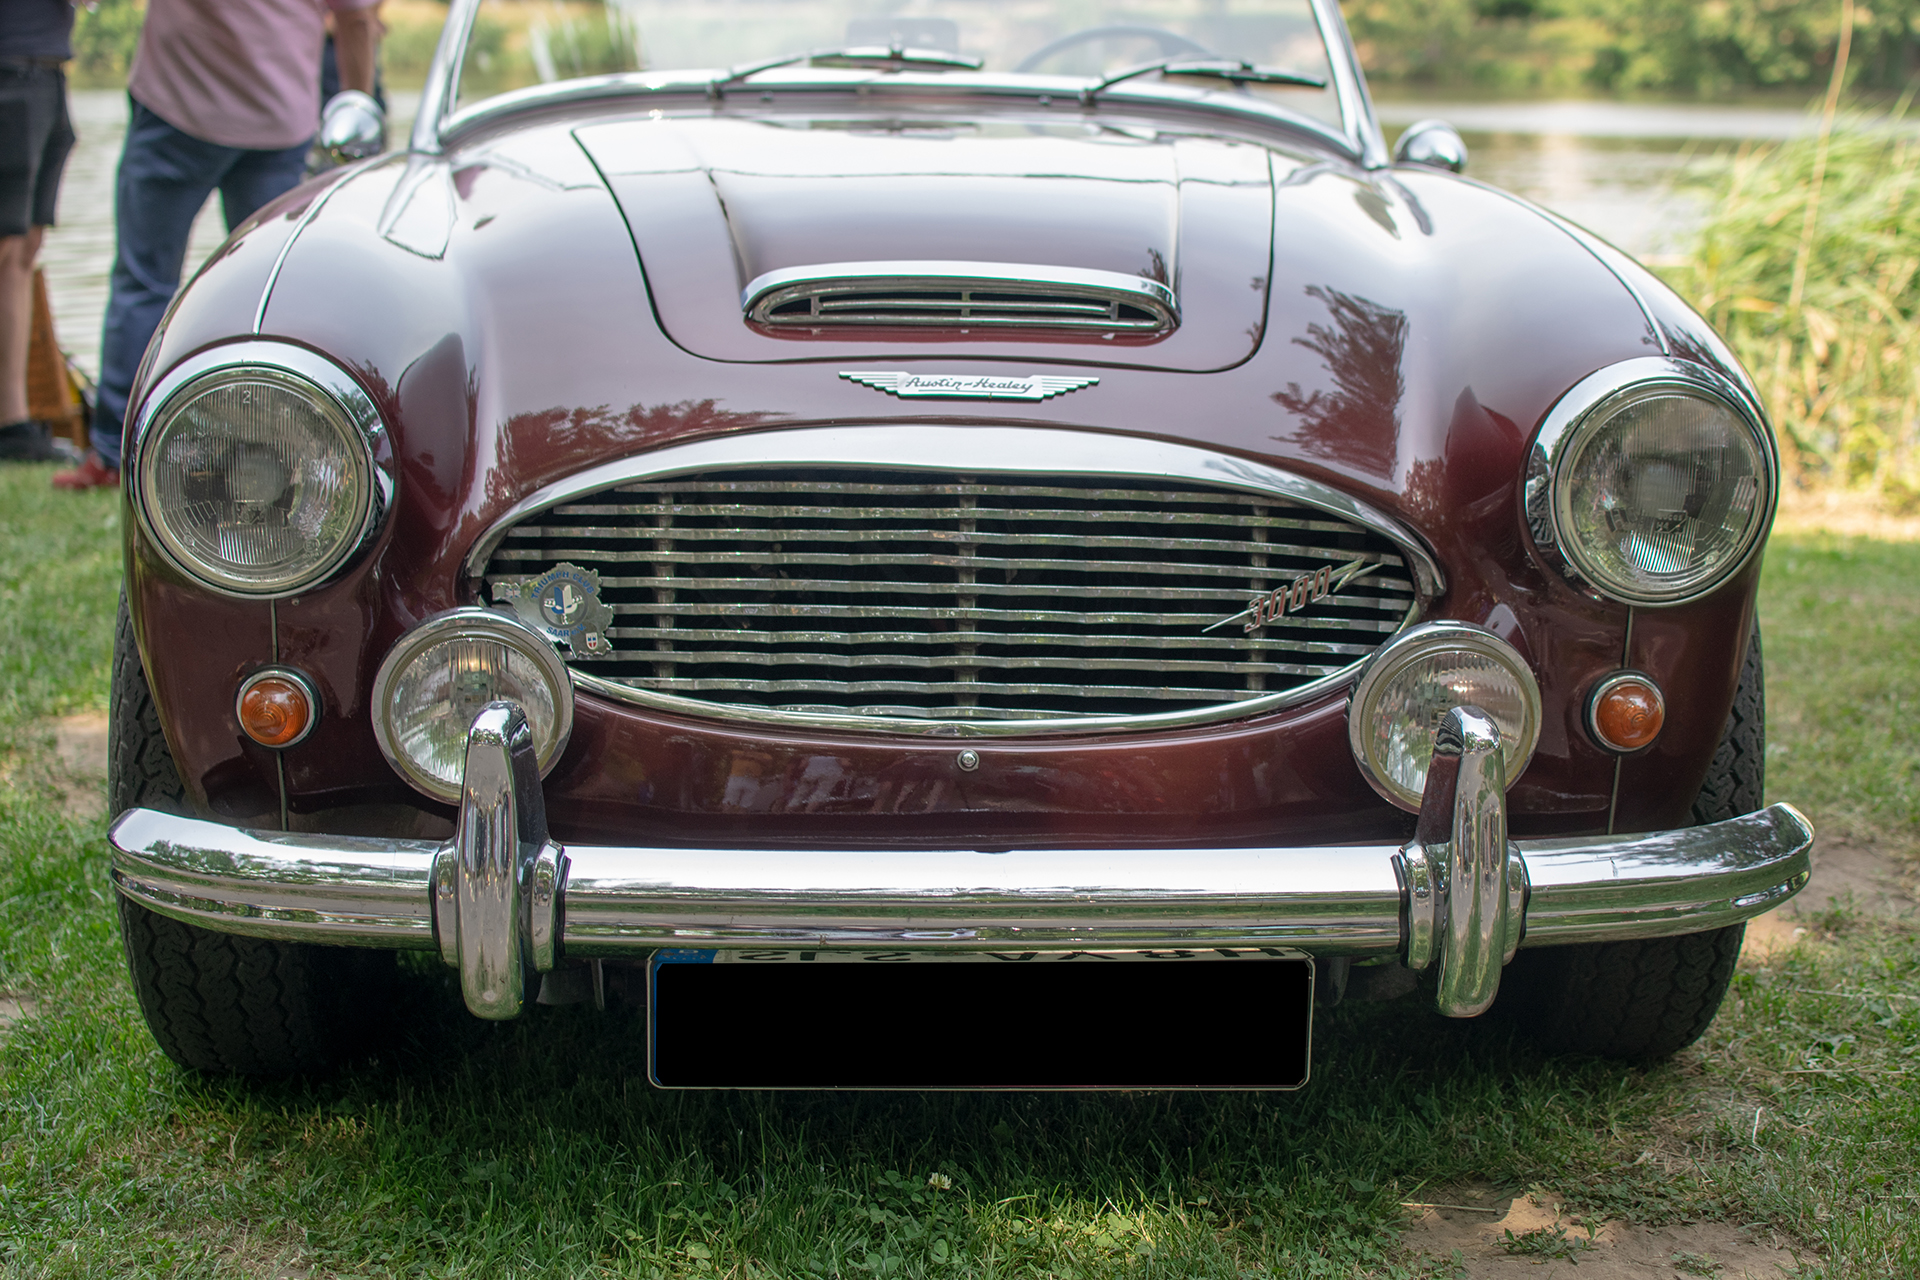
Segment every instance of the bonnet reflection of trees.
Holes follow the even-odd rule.
[[[1405,313],[1329,287],[1308,286],[1304,292],[1327,306],[1334,325],[1309,324],[1306,335],[1291,341],[1323,357],[1323,366],[1332,376],[1333,388],[1306,391],[1295,381],[1271,398],[1301,420],[1299,429],[1275,439],[1298,443],[1304,451],[1380,475],[1390,474],[1395,460],[1400,402],[1406,388],[1400,366],[1410,324]]]
[[[608,461],[672,441],[748,429],[787,416],[779,413],[720,410],[715,399],[616,409],[605,405],[524,412],[510,417],[498,441],[498,462],[487,479],[489,502],[501,506],[513,500],[533,482],[546,482],[585,460]],[[515,454],[523,452],[527,461],[516,460]]]

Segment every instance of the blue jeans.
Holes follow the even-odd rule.
[[[100,376],[90,434],[93,447],[107,465],[119,468],[127,402],[143,355],[178,287],[193,221],[212,190],[219,189],[227,230],[302,181],[308,142],[282,150],[250,150],[212,144],[181,131],[130,97],[131,115],[116,179],[116,252],[103,331]]]

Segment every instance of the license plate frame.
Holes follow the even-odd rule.
[[[647,969],[647,1059],[649,1080],[661,1089],[1290,1091],[1310,1081],[1314,968],[1311,958],[1289,947],[970,952],[795,947],[788,949],[663,949],[652,954]]]

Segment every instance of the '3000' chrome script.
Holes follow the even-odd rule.
[[[1209,625],[1202,631],[1209,631],[1245,618],[1244,631],[1251,633],[1289,613],[1298,613],[1312,603],[1337,592],[1350,583],[1368,575],[1380,567],[1380,563],[1356,559],[1339,566],[1323,566],[1271,591],[1254,598],[1246,609]]]

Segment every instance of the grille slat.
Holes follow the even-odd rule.
[[[1135,647],[1144,651],[1190,649],[1218,650],[1220,641],[1212,638],[1158,636],[1147,646],[1135,638],[1081,634],[1040,632],[1016,635],[981,631],[957,632],[860,632],[859,646],[963,645],[988,645],[1003,649],[1016,647],[1101,649]],[[847,633],[839,631],[764,631],[683,627],[615,627],[608,632],[611,637],[641,640],[672,638],[687,642],[710,641],[734,644],[756,642],[766,645],[818,645],[847,642]],[[1323,641],[1293,642],[1286,646],[1290,653],[1327,653],[1337,655],[1368,651],[1367,645],[1338,645]]]
[[[869,693],[939,694],[978,690],[979,686],[972,682],[885,681],[875,680],[849,681],[800,679],[780,680],[749,679],[729,676],[720,678],[678,677],[646,681],[646,687],[658,687],[670,692],[725,692],[737,689],[767,694],[800,692],[834,694]],[[1204,700],[1218,701],[1215,690],[1204,687],[1183,688],[1160,685],[1147,690],[1131,685],[1111,685],[1026,683],[998,685],[994,688],[1010,696],[1045,697],[1071,697],[1100,696],[1129,699],[1148,698],[1183,701]]]
[[[1191,660],[1086,657],[1082,656],[1039,657],[1028,655],[952,654],[925,655],[896,653],[885,655],[886,666],[920,670],[1079,669],[1119,671],[1149,669],[1164,672],[1217,670],[1217,663]],[[818,652],[701,650],[697,656],[703,664],[753,666],[784,665],[834,667],[868,667],[875,661],[867,655]],[[1341,662],[1317,664],[1247,663],[1248,669],[1279,674],[1327,675],[1343,666]]]
[[[671,576],[640,578],[601,575],[602,589],[652,588],[793,593],[847,594],[863,591],[922,595],[951,593],[951,584],[915,582],[897,578],[866,580],[850,583],[844,580],[813,578]],[[991,597],[1083,598],[1110,599],[1114,593],[1105,587],[1009,583],[982,583],[976,595]],[[1245,598],[1247,590],[1230,587],[1163,587],[1134,585],[1126,592],[1131,599],[1204,601],[1223,604]],[[1329,610],[1407,602],[1407,598],[1353,591],[1343,593],[1325,606]],[[651,611],[654,605],[632,606],[635,612]],[[1304,620],[1298,625],[1314,625],[1313,621]]]
[[[504,588],[565,562],[595,569],[612,614],[606,654],[575,653],[570,663],[598,686],[665,694],[720,718],[771,711],[895,720],[1075,720],[1226,706],[1310,685],[1349,670],[1414,617],[1417,591],[1400,547],[1368,526],[1270,494],[1114,476],[1024,484],[1004,476],[785,466],[633,482],[532,514],[497,544],[484,576],[498,599]],[[1255,597],[1316,578],[1323,593],[1249,635],[1237,619]],[[1336,576],[1361,575],[1324,595]]]
[[[555,508],[553,514],[563,517],[590,514],[598,516],[666,513],[675,516],[715,516],[737,519],[860,521],[893,520],[925,521],[936,518],[920,507],[866,507],[855,513],[826,505],[704,504],[648,504],[589,506],[574,504]],[[1011,523],[1113,523],[1125,518],[1098,511],[1046,508],[1011,509],[983,507],[969,518]],[[1286,529],[1295,528],[1325,532],[1343,530],[1346,526],[1334,520],[1269,520],[1258,517],[1211,514],[1204,522],[1211,527]]]
[[[961,566],[994,571],[1081,570],[1086,561],[1035,557],[1003,558],[982,556],[767,552],[758,550],[734,552],[705,550],[697,552],[660,551],[649,558],[659,564],[705,564],[730,568],[806,566],[812,568],[859,566],[957,570]],[[539,548],[504,547],[495,557],[500,564],[565,559],[591,559],[601,562],[626,563],[632,558],[623,546],[590,548],[555,543]],[[1134,567],[1144,580],[1149,573],[1167,577],[1205,578],[1220,577],[1243,583],[1249,570],[1241,566],[1179,562],[1141,563]],[[1374,586],[1380,579],[1376,574],[1364,580],[1376,591],[1384,589],[1386,594],[1411,597],[1411,586],[1403,580]],[[618,584],[637,585],[652,579],[622,578]],[[494,574],[489,576],[517,579],[521,574]],[[1305,560],[1313,558],[1304,550],[1294,559]],[[603,582],[612,581],[603,573]]]
[[[953,543],[1087,548],[1112,551],[1215,551],[1245,553],[1245,540],[1186,538],[1161,538],[1083,533],[1048,534],[1011,531],[971,531],[941,528],[899,529],[882,527],[817,528],[790,526],[778,529],[673,528],[675,542],[724,542],[749,543],[760,540],[777,546],[789,541],[834,543],[883,541],[890,542]],[[590,526],[563,531],[565,536],[605,538],[624,542],[632,537],[632,530],[611,526]],[[547,526],[525,531],[531,536],[553,536],[562,532]]]

